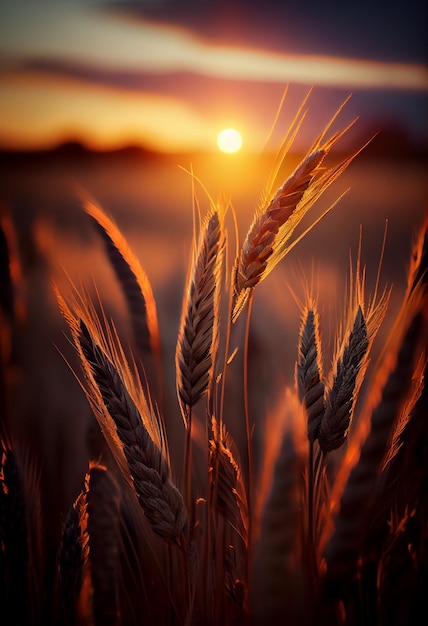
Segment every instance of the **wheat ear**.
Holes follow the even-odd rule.
[[[305,407],[307,418],[308,438],[310,442],[314,442],[318,435],[318,433],[325,409],[324,392],[324,385],[322,371],[322,361],[318,314],[313,305],[304,311],[300,333],[299,337],[298,358],[296,374],[299,396]]]
[[[176,351],[177,388],[185,420],[187,411],[193,407],[208,390],[212,376],[217,341],[220,307],[219,309],[220,283],[225,242],[225,237],[222,216],[218,210],[212,210],[205,219],[191,265],[184,297]]]
[[[57,610],[58,618],[64,626],[72,626],[76,623],[78,603],[83,584],[88,558],[88,536],[86,530],[86,501],[82,491],[68,511],[62,527],[57,569],[57,600],[58,606]]]
[[[105,244],[106,252],[120,284],[129,309],[134,340],[133,345],[143,364],[144,370],[141,380],[144,385],[146,375],[149,379],[151,393],[154,394],[155,386],[160,387],[159,370],[155,379],[152,375],[151,363],[147,358],[153,358],[155,367],[160,369],[160,341],[156,305],[151,285],[147,275],[116,223],[103,212],[101,208],[91,201],[84,199],[84,209],[94,222]]]
[[[161,419],[146,400],[138,379],[129,368],[118,337],[111,328],[103,328],[90,301],[80,301],[76,298],[72,305],[76,312],[72,311],[57,290],[57,297],[61,311],[69,326],[76,349],[79,355],[85,381],[82,386],[108,445],[123,477],[134,487],[140,503],[155,533],[168,540],[182,544],[184,536],[187,532],[187,514],[181,494],[172,482],[168,453]]]
[[[305,409],[307,424],[307,434],[309,450],[307,484],[308,533],[306,550],[308,557],[308,566],[313,572],[311,578],[315,581],[317,577],[316,555],[317,551],[318,528],[326,486],[325,481],[325,469],[322,457],[319,453],[319,448],[315,443],[325,411],[324,384],[322,372],[322,358],[318,315],[315,302],[311,302],[309,307],[304,310],[299,338],[298,355],[296,370],[296,376],[299,398]]]
[[[357,385],[357,378],[363,366],[365,356],[369,347],[369,340],[366,322],[360,305],[358,307],[352,330],[349,335],[348,341],[344,348],[343,353],[338,359],[332,386],[329,390],[326,397],[326,409],[319,428],[318,439],[322,451],[326,453],[340,447],[344,442],[347,436],[351,422],[356,399]]]
[[[215,507],[233,528],[237,530],[246,545],[248,538],[247,534],[248,528],[248,511],[245,486],[240,468],[239,452],[230,434],[224,424],[219,424],[213,415],[212,420],[212,438],[209,442],[209,462],[210,482],[216,496]]]
[[[181,411],[186,430],[186,437],[184,455],[184,479],[187,509],[193,517],[192,491],[192,409],[209,389],[213,374],[217,347],[220,311],[220,286],[225,246],[225,236],[222,213],[219,208],[212,208],[204,219],[197,243],[194,237],[192,252],[183,300],[180,324],[175,356],[177,392]]]
[[[292,235],[293,230],[302,217],[297,217],[296,209],[316,175],[327,152],[321,148],[308,155],[277,191],[264,211],[256,215],[243,243],[233,271],[233,300],[232,321],[236,320],[246,303],[250,292],[267,274],[278,250],[278,243],[277,238],[281,230],[281,245]]]
[[[40,482],[40,470],[34,458],[25,446],[17,445],[4,425],[0,423],[0,580],[1,584],[0,600],[4,600],[3,607],[6,616],[14,615],[18,619],[28,620],[32,623],[36,623],[40,620],[46,605],[46,588],[43,582],[46,572],[43,557],[45,552]],[[7,612],[8,606],[12,612]]]
[[[85,479],[85,484],[87,508],[87,527],[89,539],[89,558],[92,588],[92,613],[94,626],[115,626],[120,624],[119,598],[118,594],[120,571],[119,567],[120,543],[120,492],[116,481],[106,467],[99,464],[91,463]]]
[[[293,172],[273,195],[269,196],[272,185],[271,181],[258,209],[234,264],[232,278],[233,297],[231,315],[232,322],[236,321],[245,306],[254,287],[269,274],[280,260],[336,205],[340,198],[331,205],[298,236],[292,240],[295,230],[304,217],[331,184],[342,174],[357,155],[363,150],[365,145],[332,168],[322,167],[323,162],[333,147],[353,125],[356,120],[327,140],[326,135],[338,115],[346,103],[349,97],[339,109],[314,143],[307,155]],[[291,146],[303,120],[304,114],[295,129],[289,131],[285,145],[281,148],[281,158],[274,170],[277,175],[279,165]],[[302,108],[295,119],[294,124],[302,113]]]
[[[219,424],[213,415],[212,420],[212,437],[209,441],[209,458],[208,462],[210,483],[210,505],[209,510],[213,517],[207,523],[212,523],[216,544],[214,561],[215,567],[215,591],[218,602],[214,609],[219,622],[225,608],[221,600],[226,589],[228,599],[231,604],[230,610],[242,613],[245,609],[248,581],[248,510],[246,494],[246,490],[240,468],[239,454],[236,446],[224,423]]]
[[[81,319],[79,341],[86,361],[104,404],[115,425],[127,461],[133,484],[142,507],[155,533],[167,540],[182,545],[187,531],[187,515],[182,496],[171,480],[169,464],[161,450],[152,439],[139,410],[128,391],[119,371],[100,347],[95,343],[83,321]],[[145,410],[150,411],[146,404]]]
[[[362,309],[366,330],[362,329],[362,336],[367,335],[368,347],[359,366],[359,371],[355,380],[355,388],[353,394],[351,413],[352,419],[360,387],[369,363],[369,358],[372,345],[385,317],[390,302],[391,288],[385,286],[383,290],[379,291],[380,276],[385,240],[382,246],[374,292],[367,298],[366,293],[366,268],[361,265],[362,232],[360,229],[360,239],[356,266],[353,270],[352,258],[350,265],[350,277],[348,298],[347,321],[345,328],[352,327],[356,322],[355,311]],[[366,402],[357,420],[349,424],[352,428],[352,437],[346,436],[346,445],[341,448],[341,460],[338,466],[338,470],[334,475],[330,472],[330,498],[333,508],[335,508],[341,496],[351,468],[359,454],[361,444],[368,432],[372,406]],[[343,357],[344,350],[352,331],[340,330],[337,336],[336,352],[332,363],[338,363]],[[385,379],[384,375],[380,380],[379,373],[379,368],[373,372],[376,382],[372,381],[373,399],[378,400],[378,390],[382,389]],[[328,393],[332,393],[333,382],[331,378],[336,373],[333,368],[330,374],[329,389]],[[327,454],[322,451],[323,458]]]
[[[383,389],[380,402],[372,413],[370,431],[362,446],[359,460],[352,469],[340,502],[340,507],[334,521],[335,529],[326,546],[324,552],[327,568],[325,579],[325,589],[328,596],[336,597],[341,595],[357,571],[357,562],[363,534],[367,528],[367,513],[374,490],[375,482],[385,454],[391,430],[410,385],[414,368],[414,356],[418,345],[422,323],[422,315],[416,312],[405,334],[398,353],[395,367],[391,372]]]

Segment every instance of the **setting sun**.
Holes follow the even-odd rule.
[[[222,152],[229,153],[234,153],[240,150],[242,145],[242,136],[238,131],[234,129],[229,128],[223,130],[218,134],[217,139],[217,144],[219,148]]]

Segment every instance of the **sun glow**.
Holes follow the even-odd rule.
[[[230,128],[225,129],[218,133],[217,139],[217,143],[218,147],[222,152],[229,153],[233,153],[237,152],[241,149],[242,145],[242,138],[241,134],[237,130]]]

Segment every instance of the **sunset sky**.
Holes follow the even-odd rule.
[[[391,2],[275,2],[145,0],[137,2],[26,0],[7,0],[0,4],[0,148],[39,149],[73,139],[93,148],[107,149],[136,144],[163,151],[214,150],[218,131],[231,126],[242,132],[245,149],[262,150],[286,84],[291,84],[277,139],[310,87],[314,88],[309,105],[321,127],[349,93],[354,94],[346,110],[349,120],[358,115],[367,127],[398,128],[413,137],[428,141],[428,84],[426,30],[428,11],[426,3],[410,0],[405,3]]]

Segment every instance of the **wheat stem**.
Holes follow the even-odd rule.
[[[251,292],[248,299],[248,305],[244,344],[243,376],[244,386],[244,402],[245,424],[247,451],[247,494],[248,516],[248,555],[247,559],[248,565],[248,571],[251,571],[252,551],[253,510],[253,468],[252,445],[252,437],[253,433],[250,419],[249,406],[248,368],[249,358],[249,347],[250,329],[253,300],[253,293]]]

